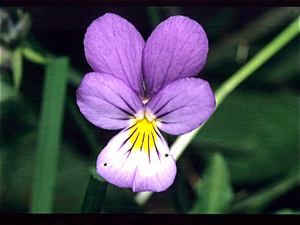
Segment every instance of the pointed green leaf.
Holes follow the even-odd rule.
[[[13,53],[11,61],[11,65],[13,77],[14,86],[15,90],[19,90],[21,83],[22,79],[23,67],[23,60],[20,48],[17,48]]]
[[[214,214],[215,213],[224,213],[228,205],[233,197],[233,193],[232,188],[230,184],[230,176],[228,168],[226,162],[223,157],[220,153],[216,153],[212,155],[209,166],[206,170],[203,175],[203,180],[198,183],[197,193],[198,199],[196,203],[193,208],[192,213]]]
[[[28,47],[22,47],[22,49],[21,49],[23,54],[26,59],[32,62],[37,64],[41,64],[43,65],[47,64],[48,60],[47,58],[40,53]]]
[[[102,209],[108,185],[108,183],[103,178],[98,175],[95,169],[92,169],[92,173],[91,176],[86,192],[82,206],[81,212],[84,213],[100,213]]]

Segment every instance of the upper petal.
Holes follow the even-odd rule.
[[[81,112],[90,122],[99,127],[106,129],[121,129],[128,126],[130,118],[140,111],[142,111],[144,107],[140,99],[126,83],[119,79],[109,74],[93,72],[85,75],[76,93],[77,103]]]
[[[160,192],[165,190],[172,185],[177,171],[175,162],[163,137],[155,125],[148,122],[145,119],[141,121],[132,120],[131,126],[125,129],[115,136],[101,152],[98,157],[97,162],[97,170],[98,174],[111,183],[122,188],[132,188],[133,192],[150,191]]]
[[[196,76],[202,69],[206,61],[208,50],[208,40],[206,34],[201,25],[187,17],[181,16],[173,16],[158,25],[152,33],[146,43],[143,53],[143,70],[146,88],[146,96],[149,97],[157,93],[158,91],[169,83],[177,79],[187,77]]]
[[[197,78],[182,78],[171,83],[164,88],[156,95],[150,99],[146,106],[147,106],[146,113],[152,113],[158,122],[157,121],[157,126],[162,130],[169,134],[178,135],[192,131],[198,127],[209,118],[215,109],[216,103],[213,92],[208,82]]]
[[[142,52],[145,42],[141,35],[132,24],[118,15],[110,13],[106,13],[106,14],[93,21],[91,25],[87,29],[84,39],[84,48],[87,61],[94,71],[108,73],[112,74],[121,79],[136,92],[139,96],[143,96],[143,79],[141,66],[142,58]]]

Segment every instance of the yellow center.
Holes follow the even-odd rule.
[[[131,148],[132,151],[141,151],[148,155],[150,154],[150,150],[152,149],[156,149],[156,144],[158,132],[154,120],[150,122],[145,118],[144,118],[140,120],[135,120],[133,124],[130,128],[129,137],[129,141],[132,147]]]

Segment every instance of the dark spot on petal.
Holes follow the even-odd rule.
[[[169,155],[170,154],[165,154],[165,157],[168,157]]]
[[[104,166],[107,166],[107,163],[104,163]]]

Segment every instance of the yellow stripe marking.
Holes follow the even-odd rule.
[[[150,151],[151,149],[155,149],[155,143],[157,140],[157,133],[156,129],[155,121],[149,122],[146,118],[142,118],[144,119],[137,121],[136,119],[133,124],[137,124],[133,126],[132,126],[129,133],[129,142],[131,145],[131,151],[141,151],[145,153],[149,158],[150,156]]]

